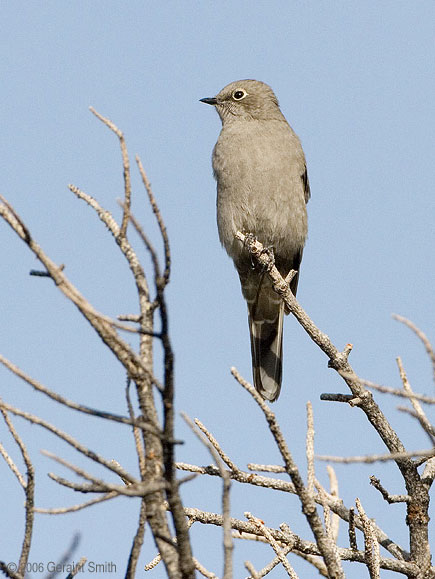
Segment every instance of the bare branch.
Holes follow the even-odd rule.
[[[133,433],[140,471],[142,479],[144,478],[146,473],[145,456],[145,450],[143,446],[143,442],[140,437],[140,433],[137,426],[133,426]],[[130,380],[128,378],[126,388],[126,398],[127,406],[131,422],[134,425],[137,423],[134,413],[133,406],[130,399],[129,389],[130,387]]]
[[[56,402],[74,410],[90,415],[120,423],[134,426],[142,429],[151,431],[158,436],[163,437],[162,431],[154,425],[147,424],[141,418],[135,419],[125,417],[111,413],[91,408],[68,399],[51,390],[39,382],[28,375],[20,368],[15,365],[9,360],[0,354],[0,362],[15,375],[31,386],[37,391],[45,395]]]
[[[233,532],[233,538],[237,539],[246,540],[250,540],[264,543],[268,543],[267,539],[263,536],[254,535],[246,533]],[[257,572],[258,577],[260,578],[264,577],[268,574],[277,566],[281,563],[280,558],[276,556],[264,568]],[[292,545],[284,545],[280,543],[281,552],[285,557],[292,549]],[[288,529],[288,533],[291,534],[291,532],[285,524],[283,524],[279,527],[284,530],[283,527],[285,527]],[[303,554],[297,553],[299,556],[303,556]],[[307,554],[306,557],[310,557]]]
[[[26,487],[26,483],[18,468],[6,450],[1,442],[0,443],[0,453],[3,457],[10,469],[16,477],[19,483],[22,487],[24,490]]]
[[[124,174],[124,201],[123,206],[124,210],[121,228],[120,231],[120,237],[125,238],[129,219],[131,203],[131,187],[130,166],[128,154],[124,136],[121,130],[117,128],[114,123],[100,114],[92,107],[90,107],[90,111],[112,131],[116,134],[119,140],[121,149]]]
[[[352,400],[355,400],[355,397],[353,395],[338,393],[322,393],[319,398],[323,401],[339,402],[346,403],[351,403]],[[353,404],[354,406],[357,404]]]
[[[430,449],[426,450],[417,450],[415,451],[375,455],[358,456],[350,457],[341,457],[329,455],[316,455],[315,459],[330,462],[346,464],[357,463],[366,463],[368,464],[376,462],[384,462],[401,460],[407,458],[411,459],[414,457],[423,457],[427,460],[435,455],[435,449]]]
[[[133,213],[130,213],[130,220],[135,230],[151,256],[151,260],[153,265],[154,273],[154,279],[157,285],[161,277],[160,266],[159,261],[156,250],[143,229],[139,222],[136,218]],[[153,307],[156,307],[158,304],[157,300],[153,303]],[[139,320],[132,320],[135,321],[141,321]],[[120,203],[120,204],[122,208],[122,203]]]
[[[366,514],[358,498],[356,502],[359,514],[346,508],[339,497],[337,476],[328,464],[329,492],[315,478],[314,427],[311,403],[307,403],[307,424],[306,445],[307,479],[305,483],[289,449],[275,415],[250,384],[232,368],[233,376],[252,396],[261,409],[285,466],[249,464],[248,469],[288,475],[290,481],[242,471],[198,418],[193,429],[207,447],[217,465],[201,466],[175,462],[174,409],[174,356],[169,331],[168,311],[164,291],[170,278],[171,256],[167,231],[146,174],[138,156],[136,162],[163,240],[164,264],[159,262],[159,254],[131,211],[131,185],[129,156],[123,133],[108,119],[91,110],[117,136],[120,143],[124,174],[124,194],[121,225],[94,198],[72,185],[70,190],[91,207],[112,234],[131,270],[138,295],[138,312],[118,317],[119,321],[97,311],[66,277],[64,265],[58,266],[37,245],[29,230],[12,206],[0,196],[0,214],[43,265],[44,271],[32,271],[36,275],[49,277],[82,314],[126,370],[127,382],[126,394],[128,413],[127,417],[92,409],[64,398],[31,378],[1,355],[0,362],[17,376],[51,399],[73,410],[131,426],[140,472],[140,480],[127,472],[114,460],[107,460],[45,420],[0,401],[0,410],[23,456],[27,469],[27,481],[4,447],[0,446],[1,453],[26,494],[26,529],[18,573],[14,574],[0,561],[0,570],[9,576],[22,578],[29,551],[34,512],[57,514],[77,511],[122,495],[141,498],[139,517],[125,576],[134,577],[143,541],[146,524],[150,526],[159,554],[145,569],[153,567],[161,560],[170,579],[193,579],[196,570],[204,577],[216,579],[216,575],[192,556],[188,530],[195,521],[224,528],[224,579],[232,578],[232,530],[237,531],[239,538],[269,543],[276,555],[260,572],[246,562],[252,578],[263,578],[277,565],[283,565],[289,577],[297,577],[287,557],[290,553],[306,560],[324,577],[344,578],[342,560],[367,566],[371,579],[380,579],[380,568],[420,579],[435,577],[431,563],[428,536],[429,490],[435,478],[435,449],[408,451],[376,403],[368,387],[408,398],[413,408],[405,410],[417,419],[430,438],[431,448],[435,443],[435,428],[428,419],[419,402],[435,403],[435,398],[413,393],[399,357],[398,364],[404,391],[399,391],[373,384],[358,377],[348,362],[353,346],[349,343],[340,351],[312,321],[296,300],[288,285],[297,272],[292,270],[284,280],[274,265],[272,252],[265,251],[252,235],[238,233],[237,237],[270,278],[274,288],[310,337],[327,356],[328,366],[336,371],[348,386],[350,393],[321,394],[323,400],[342,402],[361,409],[388,449],[387,454],[364,457],[319,457],[332,462],[373,462],[377,460],[393,460],[402,474],[407,494],[391,495],[373,475],[371,483],[389,503],[405,502],[410,541],[410,554],[392,541]],[[12,413],[44,428],[93,461],[105,467],[122,479],[124,485],[108,482],[54,455],[47,454],[81,478],[78,482],[48,473],[54,481],[78,492],[99,494],[90,501],[58,509],[36,509],[33,505],[33,468],[26,449],[12,425],[8,413]],[[285,522],[277,529],[269,528],[259,519],[246,512],[248,522],[231,518],[229,497],[231,480],[298,495],[305,516],[314,536],[314,541],[307,541],[292,532]],[[220,477],[222,481],[222,515],[182,507],[179,486],[197,474]],[[130,221],[150,253],[154,274],[155,298],[151,299],[145,272],[126,235]],[[161,341],[163,352],[163,384],[154,376],[153,347],[155,338]],[[431,360],[435,380],[435,353],[427,337],[409,320],[394,316],[413,330],[423,344]],[[339,518],[348,522],[350,549],[340,548],[337,543]],[[139,335],[139,353],[120,337],[123,330]],[[356,527],[364,532],[365,550],[359,552],[356,540]],[[139,416],[130,397],[129,384],[135,384]],[[160,391],[162,408],[156,408],[154,385]],[[380,557],[379,546],[384,546],[394,557]],[[176,469],[191,472],[190,476],[177,478]],[[160,332],[154,332],[156,314],[160,316]],[[175,534],[171,531],[167,510],[172,518]],[[418,468],[427,461],[422,476]]]
[[[244,564],[246,568],[251,575],[251,579],[260,579],[261,576],[259,574],[256,570],[252,563],[249,561],[245,561]]]
[[[268,531],[271,533],[275,540],[284,545],[294,542],[293,550],[297,553],[299,551],[311,555],[322,556],[316,543],[311,542],[304,540],[293,534],[290,536],[285,532],[267,527]],[[381,558],[380,563],[381,568],[411,576],[419,572],[418,567],[414,564],[401,559]],[[184,508],[185,514],[190,518],[201,523],[222,526],[222,516],[218,514],[203,511],[193,508]],[[341,560],[353,561],[366,564],[366,557],[364,552],[358,551],[351,549],[338,548],[338,554]],[[259,531],[256,526],[249,522],[231,518],[231,527],[241,533],[245,533],[258,535]]]
[[[380,559],[379,546],[370,520],[367,516],[363,508],[359,499],[357,497],[356,501],[356,505],[360,516],[363,522],[363,527],[365,543],[365,551],[366,561],[370,576],[370,579],[380,579]]]
[[[260,532],[266,539],[273,549],[279,560],[283,566],[286,571],[288,576],[292,579],[297,579],[297,576],[294,570],[291,566],[287,558],[282,551],[280,546],[271,533],[267,529],[263,521],[259,518],[255,517],[250,513],[246,511],[245,516],[249,521],[253,522]]]
[[[237,472],[231,471],[227,471],[229,475],[232,479],[244,484],[249,484],[295,494],[296,492],[292,483],[273,478],[265,477],[245,472],[238,470]],[[352,516],[351,510],[346,508],[341,500],[326,493],[321,500],[319,496],[315,496],[315,501],[321,505],[325,504],[325,499],[333,513],[340,517],[344,521],[348,522]],[[410,556],[403,548],[398,545],[378,527],[376,527],[377,539],[381,545],[398,559],[405,559]],[[213,465],[203,467],[181,463],[176,463],[177,468],[199,474],[214,476],[220,476],[219,470]],[[354,524],[362,531],[362,521],[356,516]]]
[[[372,394],[364,388],[348,361],[350,348],[346,346],[342,353],[336,348],[327,335],[319,330],[297,301],[289,286],[283,279],[274,263],[273,256],[264,251],[264,247],[250,233],[244,234],[237,232],[235,236],[242,243],[259,265],[263,267],[271,281],[273,288],[283,300],[287,308],[295,317],[314,342],[319,346],[329,359],[328,366],[336,370],[343,378],[355,398],[352,402],[362,410],[392,455],[404,479],[407,490],[411,499],[407,504],[407,521],[409,528],[411,551],[411,557],[421,569],[425,570],[430,567],[430,554],[428,536],[428,527],[429,517],[428,513],[429,501],[428,489],[422,482],[416,464],[408,454],[402,442],[374,400]],[[332,555],[331,562],[335,559]]]
[[[330,495],[338,499],[339,496],[338,481],[335,471],[331,465],[327,465],[326,469],[328,474],[330,485]],[[331,525],[332,536],[333,536],[335,542],[337,542],[339,533],[340,518],[337,513],[333,512],[332,516]]]
[[[134,577],[136,570],[139,557],[141,549],[143,544],[145,531],[146,517],[146,501],[142,499],[140,509],[138,525],[133,541],[129,556],[126,573],[126,577]]]
[[[389,494],[387,490],[383,487],[379,479],[372,475],[370,478],[370,484],[379,491],[385,500],[390,504],[404,502],[409,502],[411,498],[407,495],[393,495]]]
[[[68,299],[73,302],[125,368],[128,375],[136,384],[140,408],[146,422],[157,427],[158,417],[151,388],[156,382],[152,372],[152,337],[143,333],[153,329],[153,308],[149,300],[148,287],[143,269],[133,249],[109,212],[104,210],[93,198],[76,187],[70,186],[71,191],[95,210],[101,220],[113,235],[133,274],[138,294],[141,318],[140,333],[140,351],[139,355],[121,338],[111,323],[107,322],[85,299],[66,277],[63,271],[49,259],[31,237],[26,227],[7,203],[0,204],[0,214],[24,241],[50,274],[51,278]],[[172,364],[168,364],[169,357],[165,355],[165,417],[163,451],[161,439],[153,434],[143,431],[148,455],[153,458],[147,461],[147,481],[160,479],[163,454],[165,476],[172,486],[166,491],[169,499],[173,504],[172,513],[177,532],[184,535],[184,540],[179,541],[179,552],[166,540],[170,535],[165,513],[162,507],[164,499],[163,492],[151,494],[148,501],[147,518],[169,574],[177,578],[185,579],[193,577],[193,564],[178,491],[178,484],[173,475],[172,447],[176,442],[173,436],[172,382],[166,378],[172,375]],[[164,343],[165,353],[168,353],[167,323],[162,323],[162,330],[166,336]],[[161,316],[165,306],[161,301]],[[35,416],[31,419],[36,423]],[[65,433],[62,437],[67,440]]]
[[[354,509],[352,506],[349,510],[349,524],[348,528],[349,544],[352,550],[357,551],[358,549],[355,528],[355,518]]]
[[[135,484],[130,484],[127,486],[123,486],[104,482],[100,483],[77,483],[70,481],[52,473],[48,473],[48,476],[54,481],[61,485],[82,493],[104,493],[115,492],[119,495],[123,495],[133,497],[144,497],[153,494],[166,488],[167,483],[164,481],[152,481],[148,483],[142,482]]]
[[[48,509],[44,508],[36,507],[35,506],[34,511],[42,514],[53,514],[51,515],[65,514],[75,512],[105,501],[118,497],[119,493],[116,491],[112,491],[102,496],[97,497],[83,503],[74,505],[69,507],[55,508]]]
[[[136,156],[136,161],[138,165],[142,180],[149,198],[150,203],[158,224],[161,234],[164,246],[165,262],[165,269],[163,275],[163,287],[167,285],[170,277],[171,259],[171,255],[168,235],[160,210],[157,204],[148,179],[139,156]]]
[[[429,404],[435,404],[435,398],[431,397],[421,394],[415,393],[409,394],[402,390],[378,384],[371,381],[360,378],[359,379],[361,383],[368,388],[376,390],[382,393],[390,394],[395,396],[409,399],[413,398],[422,402]]]
[[[314,494],[315,478],[314,455],[314,433],[315,435],[314,426],[313,413],[312,406],[311,402],[307,402],[307,423],[306,446],[307,468],[307,489],[309,493]]]
[[[161,562],[162,558],[160,553],[158,553],[149,563],[145,565],[144,569],[145,571],[149,571],[153,569]]]
[[[285,473],[286,471],[285,467],[284,466],[276,465],[266,465],[254,463],[248,463],[247,468],[250,470],[264,472],[281,473]]]
[[[144,570],[147,571],[151,570],[157,566],[162,560],[162,558],[161,553],[158,553],[149,563],[145,565]],[[188,518],[187,525],[189,529],[193,524],[195,522],[194,519]],[[177,538],[171,538],[170,541],[174,546],[177,545]],[[169,505],[166,501],[166,508],[168,508],[169,510]]]
[[[208,449],[216,465],[223,480],[222,503],[223,528],[224,534],[223,542],[224,544],[224,570],[223,579],[232,579],[232,556],[233,546],[231,533],[230,514],[230,501],[229,497],[230,493],[231,479],[224,467],[222,461],[222,454],[232,464],[229,458],[224,454],[216,440],[206,428],[199,420],[195,420],[194,424],[186,414],[182,412],[182,416],[195,434]],[[199,428],[201,432],[196,431],[195,424]]]
[[[219,443],[215,438],[208,430],[200,420],[196,418],[194,421],[196,425],[201,430],[224,463],[229,467],[231,471],[237,472],[239,469],[235,464],[223,450]],[[216,457],[213,455],[214,459]]]
[[[435,477],[435,458],[430,458],[432,459],[429,459],[425,467],[424,471],[422,475],[422,482],[430,488],[432,484]]]
[[[32,423],[37,424],[49,431],[59,438],[63,440],[82,454],[112,471],[120,476],[124,477],[132,483],[137,485],[138,481],[131,474],[102,457],[93,451],[84,446],[71,436],[58,429],[49,423],[38,417],[26,412],[24,412],[0,400],[0,407],[15,415],[19,416]]]
[[[409,382],[400,357],[397,357],[396,360],[399,368],[400,376],[403,386],[404,390],[409,396],[410,401],[414,409],[416,416],[422,427],[429,436],[429,438],[433,446],[435,443],[435,429],[430,423],[425,414],[419,402],[413,396],[413,391]]]
[[[74,566],[74,568],[69,574],[66,579],[72,579],[76,576],[78,572],[80,572],[87,560],[87,558],[86,557],[82,557],[76,566]]]
[[[262,398],[252,386],[242,378],[236,369],[232,367],[231,372],[236,379],[252,396],[262,411],[268,424],[271,433],[276,443],[286,467],[286,470],[294,485],[301,502],[303,511],[310,526],[330,574],[338,579],[344,577],[342,566],[336,551],[336,547],[332,540],[327,536],[324,529],[320,518],[317,512],[313,495],[306,488],[298,469],[288,448],[277,421],[275,415]]]
[[[209,579],[218,579],[218,577],[213,573],[209,571],[195,558],[194,557],[194,562],[195,568],[201,575]]]
[[[22,575],[16,572],[12,571],[10,564],[6,564],[4,561],[0,561],[0,571],[7,577],[11,579],[23,579]]]
[[[390,452],[404,452],[405,448],[400,440],[375,402],[370,392],[364,389],[349,363],[348,358],[350,349],[347,345],[342,353],[334,346],[328,336],[319,330],[300,305],[278,271],[273,262],[264,250],[262,244],[250,236],[238,232],[235,237],[240,240],[251,254],[266,270],[273,284],[274,289],[281,297],[290,311],[295,317],[311,338],[329,358],[328,365],[342,375],[355,398],[361,399],[360,406],[383,440]],[[413,463],[405,459],[397,459],[398,467],[409,477],[415,477],[416,473]]]
[[[89,481],[92,484],[79,484],[68,481],[53,474],[49,473],[50,478],[63,485],[81,492],[105,492],[103,493],[114,491],[121,495],[132,496],[144,496],[166,487],[166,483],[162,482],[142,482],[133,483],[123,475],[119,475],[124,482],[124,485],[116,485],[102,480],[94,476],[66,460],[48,451],[42,451],[43,454],[58,463],[73,471],[77,475]],[[110,463],[122,472],[126,472],[117,461],[112,460]]]
[[[81,536],[80,537],[80,533],[76,532],[73,536],[69,545],[62,554],[59,560],[59,564],[62,569],[64,565],[69,564],[73,557],[79,545]],[[54,579],[58,574],[55,569],[46,574],[45,579]]]
[[[1,413],[8,428],[20,451],[26,467],[26,481],[23,486],[25,494],[25,528],[21,552],[18,565],[18,573],[24,576],[29,556],[33,531],[34,517],[35,474],[33,465],[25,445],[18,433],[4,408],[0,408]]]
[[[106,321],[102,315],[98,313],[80,293],[53,261],[49,258],[31,237],[21,220],[17,220],[16,214],[10,210],[8,203],[4,202],[0,207],[0,214],[14,230],[27,244],[34,254],[46,268],[54,282],[66,297],[73,302],[126,369],[129,375],[136,381],[150,378],[154,384],[155,379],[141,359],[124,340],[122,340],[112,325]],[[85,200],[97,212],[99,216],[119,241],[119,245],[130,266],[135,277],[140,299],[148,303],[148,290],[144,274],[135,254],[124,237],[119,240],[119,228],[109,212],[103,210],[95,200],[72,185],[70,189],[80,198]]]
[[[292,546],[298,538],[296,534],[292,532],[288,525],[285,523],[281,523],[280,528],[286,535],[291,540],[289,547],[284,548],[284,553],[288,549],[292,550],[293,553],[299,557],[302,558],[317,569],[320,575],[325,577],[329,577],[327,568],[323,561],[324,560],[320,557],[302,552],[292,548]],[[262,572],[270,566],[273,562],[273,561],[261,571]]]
[[[319,481],[315,480],[315,486],[318,492],[319,498],[323,508],[324,516],[324,522],[325,530],[328,536],[332,538],[336,541],[335,537],[333,537],[332,532],[331,526],[330,507],[327,500],[327,496],[325,490],[319,482]]]
[[[432,364],[433,378],[435,382],[435,352],[429,340],[423,331],[418,328],[413,322],[406,318],[397,314],[393,314],[392,317],[398,321],[402,323],[412,330],[422,342],[431,361]]]
[[[288,492],[295,494],[295,490],[294,485],[290,482],[279,479],[257,475],[255,474],[242,471],[237,468],[237,470],[227,470],[226,472],[231,479],[244,484],[251,484],[255,486]],[[220,470],[214,465],[204,466],[200,466],[176,462],[176,466],[178,469],[199,474],[213,476],[220,476]]]

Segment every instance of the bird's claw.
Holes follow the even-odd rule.
[[[259,257],[264,254],[267,255],[269,261],[269,265],[259,265],[258,262],[254,262],[253,256],[251,253],[251,267],[254,271],[254,269],[259,269],[263,272],[267,271],[271,265],[275,264],[274,254],[274,250],[273,246],[264,247],[264,245],[258,256]],[[257,238],[252,234],[247,234],[247,237],[249,237],[249,240],[253,242],[257,241]]]

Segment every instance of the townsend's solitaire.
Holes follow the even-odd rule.
[[[222,121],[222,129],[213,151],[212,162],[214,174],[217,181],[217,221],[220,240],[234,263],[239,275],[243,293],[248,305],[254,385],[263,398],[274,402],[280,394],[282,371],[282,332],[284,304],[272,288],[270,280],[260,268],[254,265],[246,250],[235,237],[237,231],[252,233],[268,249],[273,250],[276,266],[284,278],[293,269],[299,271],[304,246],[307,235],[307,221],[306,204],[310,196],[310,191],[304,154],[299,140],[280,110],[277,98],[269,86],[256,80],[241,80],[229,84],[214,97],[200,100],[215,107]],[[291,290],[296,296],[298,273],[291,282]]]

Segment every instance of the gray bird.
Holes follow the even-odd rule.
[[[254,265],[247,252],[235,237],[237,231],[252,233],[267,248],[273,250],[276,266],[284,278],[293,269],[299,271],[304,246],[307,235],[307,221],[306,204],[311,196],[304,154],[299,140],[281,112],[277,98],[269,85],[255,80],[239,80],[228,85],[212,98],[205,98],[200,100],[215,107],[222,121],[222,129],[213,151],[212,162],[214,175],[217,181],[217,221],[220,240],[234,263],[239,275],[243,294],[248,306],[254,386],[264,399],[275,401],[280,393],[282,374],[282,335],[284,304],[274,291],[267,276],[259,267]],[[298,273],[291,282],[291,290],[296,296]]]

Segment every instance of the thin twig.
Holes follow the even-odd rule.
[[[422,482],[430,488],[434,480],[435,476],[435,459],[433,458],[429,459],[425,467],[424,471],[422,475]]]
[[[26,487],[26,483],[23,477],[18,468],[6,450],[1,442],[0,443],[0,453],[3,457],[6,463],[9,467],[12,472],[16,477],[19,483],[22,487],[24,490]]]
[[[200,421],[195,420],[196,426],[200,429],[200,433],[195,427],[195,425],[189,417],[185,413],[181,413],[183,418],[195,434],[207,448],[211,455],[216,465],[223,480],[222,503],[223,530],[224,534],[223,542],[224,544],[224,568],[223,579],[232,579],[232,559],[233,545],[231,532],[230,513],[230,493],[231,479],[223,465],[222,458],[216,447],[222,451],[216,440]]]
[[[46,450],[42,450],[41,453],[49,458],[71,470],[80,477],[90,482],[92,484],[79,484],[71,482],[49,473],[50,478],[61,484],[82,492],[108,492],[115,491],[119,494],[124,494],[128,496],[143,496],[151,492],[155,492],[154,483],[151,484],[151,490],[149,490],[150,482],[142,481],[135,484],[123,475],[119,475],[124,482],[124,486],[111,484],[96,477],[66,460]],[[113,460],[109,462],[122,472],[126,472],[117,461]],[[158,481],[157,486],[159,488],[165,485]],[[144,495],[140,494],[144,491]]]
[[[157,204],[149,181],[139,156],[136,156],[136,160],[142,179],[144,185],[149,198],[150,203],[158,224],[163,241],[165,258],[165,268],[163,274],[163,285],[166,286],[169,281],[171,269],[171,255],[168,235],[160,210]]]
[[[218,579],[218,577],[213,573],[209,571],[195,558],[193,558],[194,562],[195,568],[202,576],[207,578],[208,579]]]
[[[410,495],[391,495],[382,485],[379,479],[372,475],[370,477],[370,484],[379,491],[385,500],[390,504],[404,502],[410,502]]]
[[[81,536],[80,537],[80,533],[75,533],[72,538],[70,545],[68,547],[63,553],[56,565],[56,567],[47,574],[46,574],[44,579],[54,579],[59,573],[55,570],[60,568],[63,569],[65,565],[70,564],[71,561],[79,545]]]
[[[157,566],[162,560],[162,556],[159,552],[149,563],[145,565],[144,570],[147,571],[151,570]],[[188,530],[194,524],[195,520],[192,518],[188,517],[187,526]],[[177,544],[177,537],[170,539],[171,543],[175,545]],[[167,508],[169,508],[169,504],[167,502],[166,504]]]
[[[149,239],[143,228],[133,213],[130,212],[130,220],[136,232],[139,236],[148,251],[150,255],[153,266],[154,272],[154,278],[157,282],[157,280],[161,279],[160,265],[157,253],[153,245]],[[153,307],[157,307],[159,301],[155,300],[153,303]],[[120,203],[121,207],[123,206],[121,201]],[[138,320],[131,320],[134,321],[140,321]]]
[[[32,538],[34,521],[34,505],[35,483],[35,474],[33,465],[26,447],[18,433],[4,408],[0,408],[3,417],[8,428],[20,451],[26,467],[26,481],[24,486],[25,498],[25,527],[23,541],[18,566],[18,572],[24,576],[30,552]]]
[[[75,512],[89,507],[102,502],[118,497],[119,493],[116,491],[111,491],[104,495],[99,497],[97,497],[83,503],[74,505],[69,507],[53,508],[47,508],[35,507],[34,511],[41,514],[48,514],[52,515],[65,514]]]
[[[314,495],[315,478],[314,455],[314,425],[312,405],[311,402],[307,402],[306,406],[307,410],[307,423],[306,446],[307,468],[307,491]]]
[[[354,509],[352,506],[349,510],[348,534],[350,548],[355,551],[358,551],[358,549],[355,528],[355,514]]]
[[[230,458],[223,450],[221,446],[217,440],[199,419],[195,418],[194,422],[195,422],[196,426],[201,430],[224,463],[230,468],[230,470],[235,472],[240,471],[236,465]]]
[[[280,473],[285,473],[286,471],[285,467],[284,466],[276,465],[269,465],[253,463],[248,463],[246,467],[250,470],[263,472]]]
[[[77,574],[77,573],[81,571],[81,570],[84,566],[87,560],[87,558],[86,557],[82,557],[76,566],[74,566],[74,568],[69,574],[66,578],[67,579],[73,579]]]
[[[90,415],[120,423],[135,426],[142,429],[149,430],[159,436],[163,436],[163,433],[153,425],[147,424],[141,418],[135,419],[125,417],[115,414],[91,408],[68,399],[53,391],[25,373],[24,371],[2,355],[0,353],[0,363],[18,377],[31,386],[37,391],[45,395],[56,402],[74,410]]]
[[[435,382],[435,352],[429,340],[423,331],[418,328],[413,322],[406,318],[402,316],[397,314],[393,314],[392,317],[398,321],[402,323],[412,330],[422,342],[431,361],[432,364],[433,378]]]
[[[380,575],[380,560],[379,545],[375,537],[371,522],[365,512],[359,499],[357,497],[356,501],[356,505],[360,516],[363,522],[363,526],[365,543],[365,550],[366,562],[370,575],[370,579],[379,579]]]
[[[435,448],[430,449],[386,454],[361,456],[343,457],[328,455],[316,455],[315,459],[330,462],[346,464],[357,463],[365,463],[370,464],[376,462],[382,462],[395,461],[405,459],[411,459],[414,457],[424,457],[428,459],[435,456]]]
[[[131,187],[130,166],[128,154],[124,136],[121,130],[111,121],[100,114],[92,107],[90,107],[90,111],[112,131],[117,135],[120,144],[123,164],[124,184],[124,201],[123,205],[124,209],[121,228],[120,231],[120,237],[125,238],[129,219],[131,203]]]
[[[137,485],[138,481],[131,474],[119,467],[113,464],[109,461],[83,445],[71,436],[42,419],[36,416],[18,409],[0,400],[0,407],[15,415],[20,416],[31,423],[36,424],[51,432],[56,436],[61,439],[74,448],[79,452],[84,455],[119,475],[124,477],[132,483]]]
[[[324,514],[324,520],[325,530],[328,536],[332,538],[336,541],[335,537],[333,537],[331,525],[331,515],[330,517],[331,510],[327,500],[327,495],[325,490],[316,478],[315,482],[315,486],[318,492],[319,498],[322,503],[323,510]]]
[[[138,458],[139,468],[141,475],[143,481],[146,473],[145,462],[145,453],[142,439],[141,439],[139,430],[136,426],[133,426],[133,434],[135,443],[136,451]],[[138,422],[134,415],[133,405],[132,405],[129,392],[131,382],[128,378],[126,388],[126,398],[127,406],[131,422],[134,425]]]
[[[135,577],[135,574],[140,553],[144,540],[145,529],[146,519],[146,501],[142,499],[140,509],[139,518],[135,535],[133,540],[132,545],[129,556],[126,573],[126,577]]]
[[[281,523],[280,526],[281,531],[283,531],[290,540],[290,547],[292,552],[299,557],[303,559],[316,568],[321,576],[328,577],[328,572],[322,558],[317,556],[311,555],[297,550],[292,547],[298,539],[297,535],[291,531],[290,527],[285,523]],[[261,574],[262,573],[268,566],[261,570]]]
[[[401,359],[402,358],[398,357],[396,359],[398,365],[400,376],[403,386],[404,391],[410,396],[410,401],[414,409],[416,416],[422,427],[428,435],[430,440],[433,446],[435,443],[435,429],[430,423],[425,414],[418,400],[412,397],[413,391],[410,384]]]
[[[161,481],[141,482],[136,485],[132,484],[125,486],[118,485],[103,482],[102,484],[94,483],[75,483],[52,473],[48,473],[49,478],[61,485],[82,493],[107,493],[113,491],[117,492],[118,494],[133,497],[146,497],[147,495],[151,495],[166,488],[167,484],[165,481]]]
[[[295,494],[295,490],[294,485],[290,482],[275,478],[263,476],[243,471],[237,468],[237,470],[227,470],[226,472],[231,479],[244,484],[251,484],[255,486],[288,492]],[[215,476],[220,476],[220,471],[215,465],[201,466],[193,465],[186,463],[180,463],[175,463],[177,469],[204,475]]]
[[[260,575],[256,570],[252,563],[248,560],[244,562],[245,567],[251,575],[251,579],[260,579],[261,576]]]
[[[320,400],[325,401],[335,402],[350,403],[351,401],[355,399],[356,398],[352,395],[340,393],[322,393],[320,396]]]
[[[272,548],[279,559],[285,570],[288,576],[292,579],[297,579],[297,576],[294,570],[290,564],[287,558],[282,551],[280,546],[271,533],[267,529],[267,528],[262,520],[254,516],[250,513],[246,511],[245,517],[255,525],[263,535]]]
[[[420,401],[431,405],[435,404],[435,398],[427,396],[422,394],[416,393],[409,394],[400,389],[393,388],[388,386],[378,384],[374,382],[364,379],[359,378],[361,383],[368,388],[373,389],[382,393],[389,394],[399,397],[410,399],[413,398]]]

